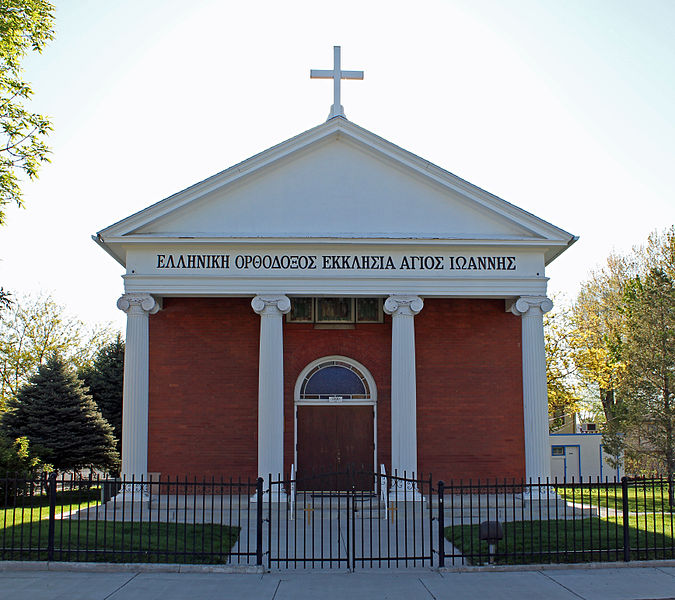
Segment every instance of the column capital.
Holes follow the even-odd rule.
[[[288,313],[291,307],[290,299],[285,295],[280,294],[276,295],[258,295],[253,298],[251,302],[251,306],[256,313],[262,315],[280,315]]]
[[[133,313],[140,314],[138,313],[156,314],[161,308],[161,302],[148,293],[125,293],[117,300],[117,307],[124,312],[128,314]]]
[[[424,305],[423,301],[419,296],[411,295],[400,295],[392,294],[384,301],[384,312],[394,316],[415,316],[421,311]]]
[[[509,306],[509,311],[518,316],[531,316],[542,315],[553,308],[553,303],[547,296],[521,296]]]

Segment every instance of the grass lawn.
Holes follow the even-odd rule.
[[[239,537],[239,527],[216,524],[192,524],[152,522],[139,523],[69,519],[59,519],[58,515],[97,505],[100,498],[100,490],[95,488],[84,491],[58,492],[57,499],[55,529],[55,560],[74,561],[132,562],[226,563],[229,553]],[[10,508],[0,508],[0,560],[46,560],[49,522],[49,503],[46,494],[21,497],[23,505]]]
[[[34,495],[16,497],[16,504],[11,507],[3,508],[0,503],[0,530],[27,522],[48,519],[49,515],[49,499],[47,495],[35,493]],[[61,514],[100,504],[100,488],[92,488],[87,490],[57,492],[56,511],[57,518]]]
[[[575,520],[503,522],[504,537],[497,545],[494,564],[563,563],[623,560],[623,528],[621,519],[584,518]],[[629,532],[631,552],[631,559],[636,560],[675,558],[675,519],[670,515],[641,515],[630,518]],[[488,544],[478,540],[478,525],[446,526],[445,536],[464,556],[472,565],[487,564],[489,557]]]
[[[583,504],[604,507],[621,511],[623,494],[621,484],[598,484],[567,486],[559,486],[556,491],[564,498],[576,504]],[[632,482],[628,489],[628,506],[630,512],[663,512],[670,513],[675,512],[675,508],[669,506],[668,495],[668,483],[659,484]]]

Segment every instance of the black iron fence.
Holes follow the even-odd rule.
[[[168,477],[155,480],[121,480],[96,477],[84,478],[66,475],[45,477],[5,477],[0,480],[0,559],[11,560],[199,563],[226,563],[263,564],[259,545],[247,533],[261,528],[257,507],[262,507],[262,480],[255,481],[175,478]]]
[[[675,558],[675,513],[672,482],[665,479],[581,480],[577,482],[468,481],[433,484],[431,479],[360,472],[350,472],[299,478],[268,477],[257,481],[173,478],[128,481],[95,477],[0,477],[0,560],[22,560],[191,563],[257,565],[272,568],[310,568],[445,567],[488,564],[549,563]]]
[[[620,481],[593,479],[565,482],[481,482],[439,483],[437,492],[439,501],[438,549],[440,566],[464,564],[480,565],[490,563],[507,564],[560,563],[598,561],[621,561],[675,558],[675,505],[672,501],[672,480],[656,478],[624,479]]]
[[[380,475],[369,472],[354,471],[350,472],[316,475],[291,479],[269,478],[268,488],[272,499],[266,517],[268,529],[266,553],[268,567],[315,568],[348,568],[433,566],[434,541],[432,533],[434,525],[434,511],[430,510],[429,499],[433,497],[432,481],[403,476]]]

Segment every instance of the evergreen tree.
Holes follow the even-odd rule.
[[[87,395],[82,383],[60,358],[53,356],[39,367],[38,371],[8,404],[8,411],[3,415],[0,424],[3,433],[11,439],[23,436],[28,438],[32,447],[58,470],[77,470],[84,467],[96,467],[108,470],[115,470],[119,462],[119,455],[116,449],[112,428],[104,419],[91,397]]]
[[[10,298],[9,305],[0,308],[0,413],[4,410],[5,403],[15,396],[42,364],[53,354],[59,355],[69,364],[79,368],[91,363],[98,349],[115,338],[115,334],[109,326],[99,326],[89,327],[82,321],[68,314],[65,307],[57,303],[50,295],[41,294],[37,296],[21,295]]]
[[[97,352],[91,365],[84,366],[79,372],[79,376],[83,381],[94,401],[108,423],[112,426],[118,449],[120,450],[122,425],[122,409],[124,362],[125,345],[119,333],[114,341],[105,345]]]

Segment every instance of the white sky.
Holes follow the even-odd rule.
[[[125,316],[114,305],[123,288],[121,267],[89,239],[91,235],[116,221],[248,157],[325,121],[332,101],[332,82],[309,80],[309,68],[332,68],[332,45],[342,45],[342,69],[365,70],[365,81],[343,81],[342,102],[349,120],[582,238],[549,268],[550,292],[573,296],[591,269],[601,264],[611,250],[624,251],[645,240],[650,231],[675,223],[675,7],[673,0],[429,0],[340,2],[163,0],[57,1],[57,39],[41,54],[26,61],[26,78],[34,84],[34,108],[53,117],[52,163],[43,168],[39,181],[25,185],[26,210],[8,209],[7,225],[0,229],[0,284],[14,293],[49,291],[74,314],[90,322],[111,321],[123,329]]]

